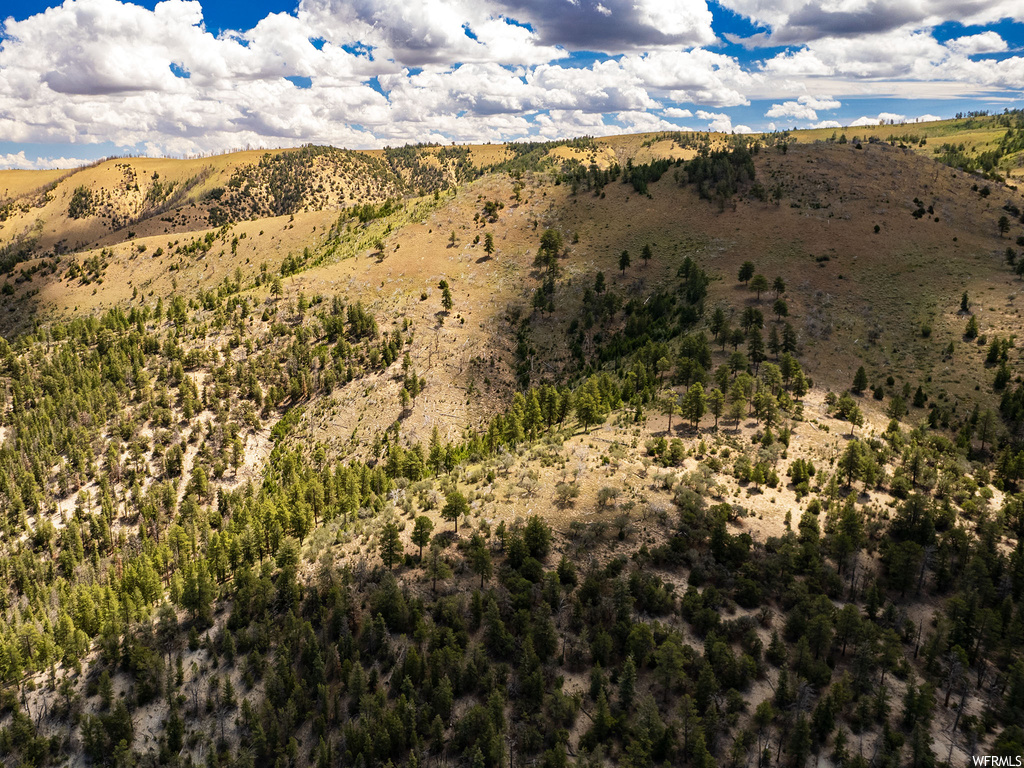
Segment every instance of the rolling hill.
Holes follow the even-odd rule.
[[[346,765],[776,765],[964,765],[973,754],[1017,754],[1024,710],[1023,388],[1017,338],[1024,257],[1024,199],[1017,188],[1019,113],[935,123],[744,137],[659,133],[531,144],[348,151],[319,147],[182,161],[119,157],[73,172],[0,172],[0,325],[3,626],[0,630],[0,753],[9,764]]]

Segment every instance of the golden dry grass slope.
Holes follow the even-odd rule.
[[[1021,321],[1016,300],[1021,284],[1004,261],[1022,230],[1016,214],[1024,204],[1017,190],[934,162],[920,147],[877,140],[899,129],[954,141],[987,129],[989,147],[1013,131],[992,117],[932,124],[857,129],[845,144],[811,131],[791,135],[787,153],[767,146],[781,137],[765,137],[755,159],[758,189],[744,188],[726,204],[705,202],[671,170],[644,195],[619,182],[590,191],[587,184],[560,183],[575,168],[604,170],[666,158],[686,161],[702,148],[726,146],[729,136],[653,134],[528,146],[427,147],[361,152],[312,147],[271,153],[249,152],[197,160],[113,159],[69,174],[0,172],[0,189],[7,190],[0,239],[8,269],[0,302],[0,326],[12,333],[36,320],[64,318],[181,295],[194,299],[234,279],[259,299],[271,289],[270,278],[285,273],[284,296],[341,294],[393,322],[410,319],[434,335],[432,362],[452,370],[445,380],[465,389],[474,359],[494,359],[507,375],[487,378],[510,383],[508,307],[526,308],[539,279],[531,264],[543,230],[561,230],[568,245],[555,311],[538,319],[538,374],[565,358],[565,327],[577,310],[583,288],[598,270],[627,293],[653,293],[688,255],[715,277],[711,300],[732,306],[755,305],[770,316],[774,293],[756,298],[735,279],[740,263],[753,260],[758,273],[785,281],[790,322],[798,329],[808,372],[822,383],[844,388],[863,361],[873,384],[891,374],[950,402],[982,385],[984,350],[962,342],[961,294],[967,290],[984,333],[1012,334]],[[458,318],[438,324],[438,282],[452,282]],[[619,273],[618,258],[623,249],[633,254],[631,268]],[[482,238],[490,232],[497,251],[487,259]],[[649,243],[655,258],[645,267],[638,256]],[[1003,215],[1012,223],[1007,233],[997,227]]]

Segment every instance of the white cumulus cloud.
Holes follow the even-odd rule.
[[[907,119],[905,115],[887,112],[882,112],[875,116],[862,116],[849,124],[854,127],[873,126],[889,123],[899,124],[906,122]]]
[[[701,120],[708,121],[708,129],[713,132],[729,133],[733,131],[733,126],[731,118],[728,114],[722,113],[709,112],[704,110],[697,110],[696,115]]]
[[[791,117],[803,120],[817,120],[817,114],[815,110],[809,106],[792,101],[787,101],[780,104],[773,104],[771,108],[765,113],[766,117],[776,118],[781,117]]]
[[[997,33],[991,30],[980,34],[958,38],[948,41],[946,44],[951,50],[966,56],[1002,52],[1008,49],[1006,41]]]
[[[805,94],[798,97],[797,101],[786,101],[780,104],[775,104],[765,113],[765,117],[791,117],[802,120],[814,121],[818,119],[817,110],[830,110],[839,108],[842,103],[829,97],[817,97]]]
[[[798,102],[816,110],[831,110],[840,108],[842,106],[841,102],[828,96],[822,96],[802,95],[798,98]]]
[[[22,151],[0,155],[0,169],[29,170],[41,170],[70,169],[88,165],[93,161],[81,159],[62,157],[49,157],[33,159],[26,158],[26,153]]]
[[[671,128],[695,116],[714,130],[741,132],[729,110],[764,100],[766,125],[830,124],[827,113],[850,101],[886,98],[892,114],[871,115],[878,102],[864,107],[864,121],[902,120],[919,112],[914,99],[1019,98],[1024,90],[1024,60],[998,32],[984,26],[1000,19],[1024,20],[1024,5],[1017,0],[916,0],[897,6],[877,0],[721,0],[761,31],[744,42],[753,48],[765,42],[784,46],[751,61],[723,50],[707,0],[369,0],[300,0],[294,13],[270,13],[253,27],[214,35],[206,30],[199,0],[163,0],[150,9],[122,0],[64,0],[62,4],[25,19],[0,21],[0,140],[8,166],[25,167],[18,144],[51,144],[57,160],[73,163],[80,145],[108,143],[128,151],[180,155],[225,151],[245,146],[276,147],[312,142],[359,148],[406,142],[494,141]],[[974,33],[943,42],[935,37],[935,26],[953,20],[980,27]]]
[[[636,76],[643,85],[654,93],[667,95],[670,100],[677,102],[685,102],[719,108],[749,104],[749,99],[745,92],[764,78],[760,75],[748,72],[732,57],[698,48],[690,51],[656,51],[645,54],[625,56],[621,61],[622,67]]]
[[[854,39],[905,29],[930,29],[945,22],[954,21],[965,26],[987,25],[1006,19],[1024,22],[1024,6],[1017,0],[984,0],[966,3],[961,0],[914,0],[895,4],[889,0],[821,0],[812,3],[807,0],[721,0],[723,6],[744,17],[765,30],[746,39],[749,45],[790,45],[825,39],[845,38]]]
[[[680,130],[679,126],[669,122],[651,113],[639,111],[626,111],[617,113],[616,118],[622,126],[624,133],[648,133],[660,131],[676,131]]]

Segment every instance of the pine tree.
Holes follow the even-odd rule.
[[[868,378],[864,366],[860,366],[857,370],[853,382],[852,391],[858,394],[862,393],[868,387]]]
[[[423,547],[429,543],[434,526],[433,522],[428,516],[422,515],[416,518],[411,538],[413,544],[419,547],[419,558],[421,562],[423,554]]]
[[[400,558],[403,552],[403,548],[397,524],[393,520],[386,522],[382,529],[378,546],[379,553],[382,561],[390,570],[395,562]]]
[[[778,321],[789,315],[788,314],[788,305],[785,299],[777,298],[773,304],[773,312],[776,316]],[[773,331],[775,330],[773,326]]]
[[[463,494],[456,489],[449,492],[446,496],[446,502],[440,513],[444,519],[455,523],[455,531],[457,534],[458,528],[458,521],[461,516],[468,514],[470,510],[468,502]]]
[[[451,577],[453,573],[452,569],[444,557],[440,546],[435,543],[429,550],[426,560],[426,576],[431,579],[432,585],[432,591],[436,592],[436,585],[438,580],[444,580]]]
[[[891,419],[900,419],[907,414],[907,410],[906,403],[902,397],[896,394],[891,400],[886,409],[886,415]]]
[[[756,300],[759,304],[761,293],[769,289],[769,284],[767,278],[760,274],[757,274],[753,276],[748,285],[749,289],[756,292]]]
[[[851,486],[853,481],[860,478],[863,471],[864,459],[862,454],[863,448],[860,442],[856,440],[851,440],[839,460],[838,467],[840,471],[846,478],[846,483],[847,487]]]
[[[720,339],[723,331],[728,324],[724,309],[720,306],[713,311],[709,324],[709,328],[716,340]]]
[[[747,352],[750,362],[753,366],[755,375],[756,375],[761,362],[765,359],[763,338],[760,330],[756,327],[751,327],[747,335]]]
[[[979,332],[979,324],[976,315],[971,315],[965,328],[964,337],[967,339],[973,339],[977,337]]]
[[[789,653],[786,646],[777,632],[773,631],[770,638],[770,642],[766,654],[766,659],[772,664],[777,667],[783,667],[788,661]]]
[[[795,354],[797,350],[797,337],[796,332],[790,323],[786,322],[783,326],[782,339],[782,351],[789,354]]]
[[[738,273],[738,280],[746,285],[755,274],[755,266],[753,262],[749,261],[744,261],[741,266]]]
[[[668,418],[667,434],[671,435],[672,417],[680,412],[678,396],[675,391],[669,390],[667,394],[661,400],[662,411]]]
[[[471,570],[481,578],[481,589],[483,589],[485,579],[492,575],[492,562],[490,552],[482,535],[478,533],[472,537],[469,545],[468,556]]]
[[[619,706],[622,711],[628,717],[633,705],[637,680],[637,668],[632,654],[628,654],[619,679]]]
[[[689,420],[694,428],[697,429],[700,420],[706,412],[706,408],[707,402],[703,386],[699,383],[694,383],[683,398],[682,410],[683,416]]]
[[[707,398],[708,411],[715,417],[715,429],[717,432],[719,419],[724,412],[726,400],[724,395],[721,389],[716,388],[709,391]]]
[[[577,417],[586,432],[591,424],[596,423],[600,417],[599,406],[590,392],[585,391],[576,399],[575,408]]]
[[[800,768],[805,765],[812,746],[812,741],[810,725],[805,715],[801,713],[798,717],[787,746],[787,751],[790,756],[791,764]]]

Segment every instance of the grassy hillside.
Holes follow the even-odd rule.
[[[859,134],[860,141],[778,135],[742,141],[707,135],[644,135],[545,144],[352,152],[315,148],[193,161],[117,160],[35,183],[12,175],[0,188],[17,189],[0,230],[9,267],[0,296],[1,459],[0,756],[10,765],[763,765],[966,765],[974,754],[1018,755],[1024,741],[1024,514],[1024,388],[1016,339],[1024,231],[1018,190],[937,162],[933,155]]]
[[[839,141],[845,135],[848,140],[881,141],[909,148],[953,167],[983,174],[994,180],[1007,180],[1013,184],[1024,175],[1024,124],[1019,110],[997,114],[973,114],[952,120],[907,124],[886,124],[838,129],[820,129],[793,132],[793,137],[799,141]]]

